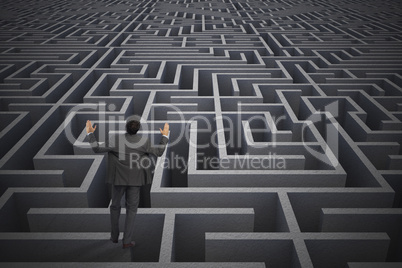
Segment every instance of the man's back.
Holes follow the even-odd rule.
[[[136,134],[131,135],[127,133],[116,136],[113,143],[108,144],[104,147],[99,146],[93,133],[89,135],[89,141],[95,153],[108,152],[109,154],[109,167],[108,171],[107,182],[115,185],[140,186],[151,182],[150,163],[151,159],[147,155],[152,154],[158,157],[162,155],[165,149],[168,139],[166,136],[162,136],[160,143],[157,145],[152,145],[150,140],[146,135]]]

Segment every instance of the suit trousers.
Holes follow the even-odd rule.
[[[131,243],[134,229],[134,222],[137,211],[139,205],[140,197],[140,187],[134,186],[128,186],[112,185],[112,203],[110,207],[111,223],[111,238],[114,240],[118,240],[119,234],[119,221],[121,209],[121,199],[125,192],[126,216],[124,229],[123,242],[125,244]]]

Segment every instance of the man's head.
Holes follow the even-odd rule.
[[[139,121],[135,120],[129,120],[128,122],[127,120],[126,126],[126,130],[128,134],[132,135],[136,134],[138,130],[139,130],[141,125]]]

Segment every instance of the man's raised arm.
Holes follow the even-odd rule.
[[[100,147],[98,143],[94,134],[95,129],[96,131],[96,126],[95,124],[93,128],[90,120],[87,120],[86,124],[86,128],[88,139],[89,137],[89,142],[93,151],[96,153],[103,153],[107,152],[112,151],[112,148],[105,146],[107,147]]]
[[[165,123],[163,131],[160,127],[159,129],[162,135],[163,135],[161,140],[159,144],[156,146],[151,146],[150,142],[148,139],[146,151],[149,153],[151,153],[159,157],[164,153],[169,137],[169,124],[167,123]]]

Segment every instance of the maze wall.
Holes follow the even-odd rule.
[[[25,267],[29,261],[34,266],[52,267],[59,266],[129,266],[131,261],[143,267],[402,267],[402,6],[399,0],[306,0],[220,0],[136,1],[104,0],[94,1],[2,0],[0,4],[0,256],[1,266]],[[96,135],[101,142],[108,142],[124,131],[125,121],[132,114],[142,117],[142,133],[158,143],[160,127],[167,121],[171,127],[170,142],[163,156],[156,161],[150,197],[152,206],[139,208],[135,226],[136,248],[125,250],[109,241],[109,190],[104,181],[107,173],[107,155],[93,153],[86,138],[85,121],[90,120],[97,125]],[[124,208],[120,221],[124,223]]]

